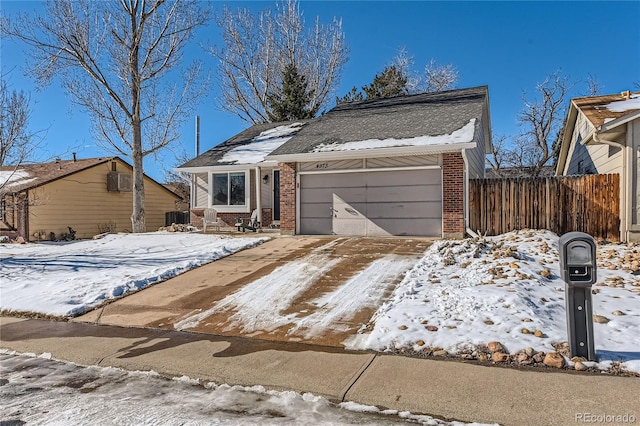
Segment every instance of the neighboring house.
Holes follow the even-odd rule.
[[[317,119],[296,123],[275,123],[254,126],[181,166],[179,170],[192,173],[192,217],[196,226],[204,208],[214,207],[226,223],[231,225],[240,212],[244,216],[255,208],[261,213],[263,225],[277,219],[283,234],[355,235],[385,236],[399,235],[463,237],[468,223],[468,179],[484,177],[485,154],[491,151],[491,136],[488,89],[484,86],[473,88],[341,104]]]
[[[22,165],[18,167],[7,166],[0,168],[1,203],[0,214],[0,234],[15,238],[20,235],[26,240],[49,240],[52,232],[57,236],[69,232],[68,227],[76,231],[76,238],[89,238],[104,231],[117,232],[131,230],[132,195],[132,167],[118,157],[70,160],[58,160],[54,162]],[[145,175],[145,216],[147,229],[153,231],[165,225],[165,212],[175,210],[180,197]]]
[[[640,138],[640,93],[632,93],[628,91],[617,95],[594,96],[572,99],[566,120],[562,143],[556,171],[560,175],[605,174],[616,173],[620,175],[620,235],[623,241],[640,241],[640,177],[638,173],[639,168]]]
[[[534,170],[534,167],[523,166],[525,167],[501,167],[500,169],[496,170],[492,168],[487,168],[485,172],[485,178],[490,179],[500,179],[527,178],[531,177]],[[542,166],[538,174],[538,177],[543,178],[555,176],[555,166]]]

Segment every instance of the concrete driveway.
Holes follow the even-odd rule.
[[[344,339],[365,328],[372,315],[433,240],[422,238],[284,237],[275,238],[257,247],[239,252],[113,302],[75,319],[74,321],[134,327],[146,327],[185,330],[220,335],[254,337],[271,340],[313,343],[328,346],[342,347]]]

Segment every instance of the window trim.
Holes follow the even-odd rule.
[[[208,174],[208,200],[207,204],[209,208],[213,208],[220,213],[246,213],[250,212],[250,175],[249,170],[243,170],[209,171]],[[230,174],[239,174],[244,172],[245,184],[245,205],[213,205],[213,195],[214,175],[223,174],[227,174],[228,183],[230,180]]]

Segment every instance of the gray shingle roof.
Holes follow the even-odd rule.
[[[483,130],[479,129],[483,114],[483,109],[489,92],[486,86],[471,88],[390,98],[376,99],[362,102],[342,104],[334,108],[324,115],[303,127],[296,135],[271,153],[271,156],[310,153],[320,144],[337,144],[374,139],[403,139],[424,136],[435,136],[449,134],[465,126],[471,119],[476,118],[476,133]]]
[[[279,126],[289,125],[298,122],[304,123],[310,120],[295,120],[297,121],[257,124],[252,126],[203,153],[197,157],[185,163],[177,168],[220,166],[229,165],[234,163],[221,161],[226,154],[235,148],[241,147],[249,144],[258,136],[265,131],[273,129]]]

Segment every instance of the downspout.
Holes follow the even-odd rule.
[[[628,167],[628,161],[630,161],[628,154],[628,147],[623,143],[618,142],[608,139],[601,138],[601,133],[595,131],[592,135],[593,140],[595,143],[608,145],[621,148],[622,150],[622,172],[620,178],[620,213],[624,213],[624,217],[620,217],[620,226],[619,228],[621,240],[626,241],[628,240],[628,232],[632,213],[629,208],[632,204],[632,197],[629,183],[629,179],[627,179]],[[632,141],[629,137],[631,131],[630,127],[627,123],[627,140]]]
[[[464,195],[464,227],[467,233],[472,236],[477,237],[477,235],[470,229],[469,224],[469,166],[467,154],[465,148],[461,152],[464,164],[464,187],[463,191]]]
[[[261,188],[261,171],[260,167],[255,167],[255,177],[256,199],[256,207],[258,211],[258,220],[262,225],[262,211]]]

